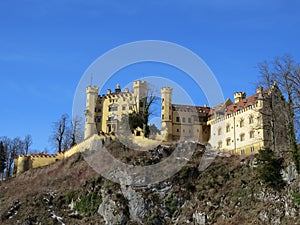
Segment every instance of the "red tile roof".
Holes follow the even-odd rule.
[[[210,110],[210,108],[209,107],[197,106],[186,105],[176,104],[172,104],[172,109],[176,111],[184,111],[191,112],[204,113],[208,114]]]

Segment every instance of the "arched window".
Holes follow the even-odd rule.
[[[243,127],[244,125],[244,119],[241,119],[240,122],[240,127]]]
[[[253,124],[254,120],[252,115],[250,115],[249,120],[249,124]]]
[[[227,133],[230,132],[230,124],[227,124],[226,127],[226,131]]]
[[[226,140],[226,145],[229,146],[230,146],[231,142],[231,140],[232,139],[228,138]]]

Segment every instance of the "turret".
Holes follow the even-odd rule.
[[[96,86],[93,87],[89,86],[86,89],[86,108],[84,112],[85,114],[85,127],[84,138],[86,139],[93,135],[97,133],[95,119],[95,110],[98,96],[99,88]]]
[[[120,93],[121,92],[121,88],[119,84],[117,84],[115,89],[115,93]]]
[[[161,117],[162,121],[161,128],[162,126],[163,139],[166,141],[172,140],[172,91],[173,89],[169,87],[165,87],[161,88],[161,96],[162,104]]]
[[[247,98],[246,97],[246,93],[244,92],[235,92],[234,95],[234,103],[237,103],[243,99]]]

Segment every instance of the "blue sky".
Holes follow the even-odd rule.
[[[94,60],[107,51],[119,45],[134,41],[145,40],[161,40],[173,42],[188,48],[197,54],[206,62],[217,78],[223,90],[225,97],[231,97],[234,91],[245,91],[250,94],[254,92],[255,82],[258,76],[257,63],[278,56],[290,54],[300,63],[300,24],[300,1],[278,0],[249,0],[229,1],[213,0],[209,1],[193,0],[180,1],[176,0],[162,0],[158,1],[132,0],[127,1],[115,0],[106,1],[60,0],[47,1],[29,0],[20,1],[12,0],[1,0],[0,5],[0,95],[1,104],[0,117],[0,136],[16,137],[31,134],[33,138],[33,148],[42,151],[46,148],[51,149],[48,139],[52,129],[52,124],[64,113],[72,114],[72,103],[77,84],[87,68]],[[131,76],[151,76],[160,73],[171,74],[177,72],[154,64],[152,68],[147,65],[129,69],[130,73],[137,73]],[[202,100],[195,99],[196,104],[203,104]]]

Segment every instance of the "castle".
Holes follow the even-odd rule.
[[[288,140],[286,129],[286,102],[279,89],[275,82],[272,87],[266,90],[261,87],[257,88],[256,93],[247,98],[246,92],[238,92],[234,93],[234,102],[229,99],[214,107],[181,105],[172,103],[172,87],[161,87],[161,131],[162,141],[167,142],[182,140],[191,140],[211,145],[215,149],[233,154],[247,155],[256,153],[262,148],[275,144],[278,148],[283,150],[288,148],[287,144]],[[123,92],[118,84],[114,91],[107,89],[107,94],[99,95],[99,88],[90,86],[86,88],[85,128],[84,135],[85,140],[67,151],[58,153],[54,155],[49,155],[43,153],[35,155],[19,155],[15,160],[15,166],[14,173],[18,175],[28,169],[47,165],[56,161],[67,158],[78,152],[88,149],[89,145],[89,141],[100,136],[104,140],[114,138],[114,133],[120,128],[123,115],[127,115],[134,112],[140,113],[145,105],[143,100],[147,95],[147,82],[138,80],[133,82],[133,91],[130,92],[127,87]],[[140,127],[135,135],[140,135],[141,129]],[[269,116],[272,110],[273,115]],[[272,99],[271,103],[267,100]]]

